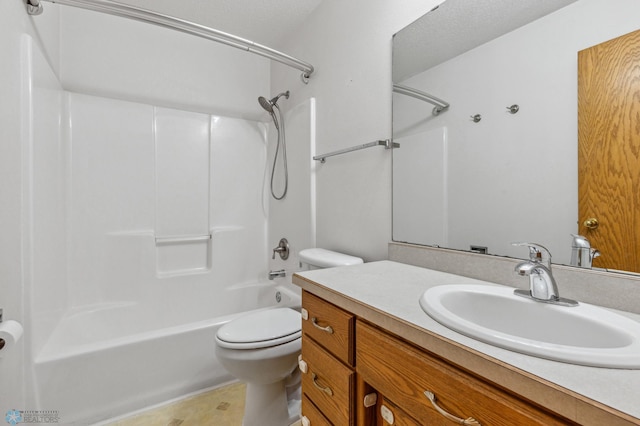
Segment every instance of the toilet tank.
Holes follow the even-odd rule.
[[[357,257],[348,255],[341,253],[320,248],[311,248],[299,251],[299,259],[301,268],[308,270],[313,269],[318,269],[359,264],[363,263],[362,259]]]

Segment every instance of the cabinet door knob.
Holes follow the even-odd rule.
[[[426,390],[428,391],[424,391],[425,396],[427,397],[435,409],[442,415],[446,418],[452,421],[462,425],[475,426],[482,426],[478,421],[471,417],[465,419],[459,418],[447,412],[437,405],[436,400],[435,394],[433,392]]]
[[[313,316],[312,321],[313,326],[329,334],[333,334],[333,330],[331,326],[321,327],[317,322],[317,318]]]
[[[394,416],[392,411],[387,407],[383,404],[380,408],[381,416],[386,423],[390,425],[394,425]]]
[[[306,374],[308,370],[308,365],[305,360],[299,359],[298,362],[299,369],[302,373]]]
[[[365,408],[368,408],[373,406],[376,405],[377,401],[377,393],[373,392],[366,395],[364,397],[363,403]]]
[[[329,387],[325,387],[319,384],[317,380],[317,375],[314,373],[312,373],[312,382],[316,388],[317,388],[328,395],[331,396],[333,395],[333,390]]]

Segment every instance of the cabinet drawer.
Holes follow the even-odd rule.
[[[307,363],[307,372],[302,374],[302,386],[303,394],[310,399],[324,416],[335,425],[352,425],[354,421],[354,415],[351,405],[352,398],[355,388],[355,373],[349,368],[333,357],[310,339],[304,335],[302,343],[302,359]]]
[[[345,311],[307,292],[303,292],[302,299],[302,308],[307,311],[306,320],[303,313],[302,331],[313,339],[343,362],[353,367],[355,359],[353,343],[354,344],[353,334],[355,318],[352,314]]]
[[[333,426],[326,418],[304,394],[302,398],[301,414],[303,419],[302,424],[304,426],[308,425],[311,426]],[[305,422],[304,418],[308,419]]]
[[[565,425],[573,423],[558,418],[525,402],[438,359],[429,355],[397,338],[358,320],[356,327],[358,373],[362,375],[364,380],[411,415],[422,424],[448,425],[453,423],[436,410],[424,394],[427,389],[435,394],[437,404],[445,411],[459,418],[466,419],[471,416],[482,425],[502,426],[525,425]]]
[[[377,420],[376,424],[380,426],[387,426],[391,425],[396,426],[425,426],[418,422],[401,409],[384,397],[381,397],[377,407]],[[433,422],[428,424],[433,425]]]

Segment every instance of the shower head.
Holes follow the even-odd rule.
[[[289,91],[288,91],[281,93],[276,96],[270,100],[268,100],[264,97],[260,96],[258,99],[258,101],[261,107],[265,110],[270,113],[273,113],[273,107],[276,106],[277,102],[278,101],[280,97],[285,96],[285,98],[289,99]]]
[[[268,100],[264,97],[260,96],[258,99],[258,101],[261,107],[268,112],[273,113],[273,104],[272,106],[271,101]]]

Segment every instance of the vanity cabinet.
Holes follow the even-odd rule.
[[[521,399],[487,382],[467,373],[444,361],[386,332],[363,321],[356,321],[356,357],[357,373],[387,401],[382,403],[388,408],[378,410],[378,416],[383,417],[383,413],[393,412],[396,420],[393,424],[413,424],[444,425],[457,424],[506,426],[517,425],[565,425],[573,423],[536,407]],[[429,398],[424,391],[431,393]]]
[[[450,425],[457,424],[502,426],[523,425],[567,425],[576,424],[538,407],[519,397],[459,368],[396,336],[304,290],[302,299],[303,313],[302,374],[303,403],[302,407],[303,425],[426,425]],[[364,408],[365,395],[376,393],[377,399],[369,399],[371,408]],[[433,395],[433,404],[425,394],[429,390]]]
[[[315,425],[355,425],[354,399],[355,387],[355,363],[354,338],[355,316],[307,292],[303,292],[302,301],[302,353],[300,365],[302,376],[303,404],[302,408],[303,424]]]

